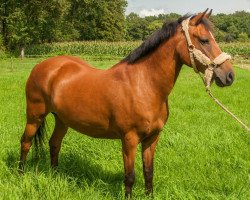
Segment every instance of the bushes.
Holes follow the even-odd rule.
[[[9,56],[5,53],[6,52],[0,49],[0,59],[4,59],[8,57]]]

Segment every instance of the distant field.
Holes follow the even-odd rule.
[[[64,54],[85,55],[106,55],[106,56],[110,55],[114,56],[123,57],[127,55],[134,49],[139,46],[143,42],[139,41],[133,42],[134,41],[128,42],[130,41],[122,42],[113,42],[91,41],[86,41],[84,42],[70,42],[46,44],[28,46],[25,51],[27,55],[33,55],[31,56],[40,55],[60,55]],[[250,42],[237,42],[233,43],[221,43],[220,45],[223,51],[227,52],[234,56],[237,55],[249,58],[250,52]],[[19,52],[16,52],[16,55],[19,55]]]
[[[156,151],[155,160],[154,195],[156,199],[240,199],[245,200],[250,199],[250,134],[247,132],[222,110],[208,97],[198,76],[188,67],[184,66],[181,72],[174,89],[169,97],[170,109],[170,115],[169,120],[163,131]],[[27,58],[23,60],[15,59],[0,60],[0,177],[0,199],[53,199],[97,199],[123,199],[123,167],[121,149],[121,144],[119,140],[108,140],[94,139],[70,130],[64,139],[59,159],[59,167],[57,173],[50,169],[49,153],[48,149],[45,157],[36,164],[30,152],[28,158],[25,176],[19,176],[17,170],[19,157],[20,139],[25,123],[25,100],[24,89],[26,80],[34,64],[38,62],[43,58],[29,59]],[[235,67],[236,79],[231,87],[221,89],[214,85],[212,89],[216,97],[250,126],[250,71]],[[142,174],[141,149],[138,148],[136,164],[136,180],[134,188],[134,199],[146,199],[144,195],[144,183]],[[90,63],[99,68],[105,69],[116,63],[119,59],[95,59],[86,57]],[[48,116],[49,136],[53,129],[53,118]]]

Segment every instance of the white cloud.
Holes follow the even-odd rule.
[[[144,9],[140,11],[139,14],[141,17],[150,16],[158,16],[160,14],[165,14],[165,10],[163,9]]]

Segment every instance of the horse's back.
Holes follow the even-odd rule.
[[[80,70],[89,70],[94,69],[93,67],[83,60],[82,60],[79,58],[71,56],[56,56],[58,57],[49,58],[43,61],[35,66],[30,75],[39,74],[39,77],[43,78],[42,75],[46,75],[48,76],[56,71],[60,70],[62,68],[69,66],[72,72]]]

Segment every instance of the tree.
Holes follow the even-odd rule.
[[[79,40],[104,40],[115,41],[124,39],[125,31],[125,9],[127,5],[127,0],[115,0],[117,1],[109,0],[101,0],[97,1],[93,0],[84,0],[80,1],[76,0],[71,0],[71,3],[67,18],[73,25],[74,28],[80,32]]]
[[[128,1],[124,0],[43,0],[0,0],[0,48],[4,46],[9,49],[18,49],[23,46],[33,44],[79,40],[106,40],[110,41],[129,40],[144,40],[156,30],[161,28],[164,22],[168,23],[176,20],[181,16],[175,13],[163,14],[156,16],[141,17],[135,13],[131,13],[125,18],[125,9]],[[215,32],[215,37],[220,41],[225,41],[244,40],[250,37],[250,12],[239,11],[232,14],[218,14],[210,17],[216,27]]]
[[[229,42],[239,40],[240,33],[246,33],[250,38],[250,13],[243,11],[239,11],[232,14],[219,14],[215,15],[210,18],[213,23],[214,23],[215,27],[215,36],[218,41],[225,41]],[[142,18],[138,15],[134,13],[130,13],[126,18],[127,24],[127,30],[126,39],[131,40],[143,40],[150,35],[156,30],[160,28],[163,23],[168,23],[176,20],[181,16],[175,13],[166,14],[162,14],[157,16],[150,16]]]
[[[154,32],[162,27],[163,24],[162,21],[158,20],[153,20],[155,21],[150,22],[147,27],[147,37],[151,35],[152,33],[153,35],[153,31]]]
[[[250,20],[250,14],[249,12],[241,11],[234,12],[236,13],[225,15],[227,14],[218,14],[214,16],[212,16],[212,20],[214,23],[216,28],[218,28],[218,30],[225,34],[224,42],[225,41],[233,41],[238,39],[239,37],[239,33],[243,32],[247,33],[248,37],[250,37],[250,26],[249,28]]]
[[[248,39],[248,37],[247,33],[243,32],[239,34],[239,41],[244,42],[246,42]]]
[[[0,0],[2,4],[0,6],[0,30],[2,34],[4,43],[9,49],[16,49],[22,46],[33,44],[48,42],[54,42],[59,41],[72,40],[77,38],[79,34],[72,26],[72,24],[68,23],[65,19],[70,6],[71,5],[69,0],[31,0],[27,1],[21,0]]]
[[[146,26],[145,24],[145,20],[139,17],[139,15],[135,13],[131,13],[127,16],[126,20],[127,24],[126,37],[127,40],[143,40],[144,38]]]

